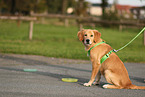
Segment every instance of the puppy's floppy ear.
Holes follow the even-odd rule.
[[[84,39],[84,30],[80,30],[82,31],[79,31],[77,35],[80,41],[83,41]]]
[[[94,41],[96,42],[100,39],[101,35],[101,33],[96,30],[93,30],[94,34]]]

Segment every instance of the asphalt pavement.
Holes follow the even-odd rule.
[[[0,54],[0,97],[145,97],[145,90],[139,90],[117,89],[103,89],[101,86],[108,82],[102,77],[104,76],[102,76],[100,85],[96,86],[86,87],[83,86],[83,83],[88,82],[90,78],[91,74],[91,63],[83,61],[76,60],[58,59],[45,57],[41,56],[25,55],[12,55]],[[144,83],[145,75],[145,64],[141,63],[125,63],[125,65],[127,69],[130,76],[130,78],[133,84],[140,86],[145,86],[145,81]],[[77,78],[78,82],[73,83],[65,82],[61,81],[62,78]],[[37,69],[37,71],[33,72],[25,72],[24,69]]]

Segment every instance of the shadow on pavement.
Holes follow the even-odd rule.
[[[5,59],[11,60],[15,60],[15,61],[23,63],[27,65],[43,65],[51,67],[59,68],[68,69],[76,71],[90,72],[91,74],[91,71],[90,70],[80,69],[75,68],[71,67],[62,66],[58,65],[60,66],[56,65],[52,65],[46,62],[35,60],[31,59],[21,58],[10,56],[5,55],[5,56],[0,55],[0,58]],[[33,73],[45,76],[48,76],[59,79],[60,81],[62,77],[63,78],[76,78],[80,80],[77,82],[77,83],[81,85],[86,82],[89,81],[89,77],[88,79],[82,78],[78,77],[80,78],[73,76],[70,75],[56,74],[48,72],[42,72],[38,71],[36,72],[30,72],[28,73]],[[0,67],[0,69],[8,70],[11,71],[15,71],[24,72],[23,69],[19,69],[7,67]],[[130,76],[130,79],[133,80],[143,83],[144,83],[144,78],[137,77],[133,76]],[[99,86],[100,87],[104,84],[106,83],[102,82],[101,82]]]

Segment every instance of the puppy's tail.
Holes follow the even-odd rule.
[[[132,84],[132,85],[129,86],[128,89],[145,89],[145,86],[137,86]]]

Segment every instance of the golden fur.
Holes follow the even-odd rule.
[[[111,50],[112,50],[111,46],[105,43],[104,43],[97,46],[90,51],[90,59],[92,63],[92,72],[90,81],[88,83],[84,83],[84,86],[91,86],[93,84],[99,84],[101,76],[101,74],[106,78],[107,82],[111,84],[110,86],[109,84],[103,85],[103,88],[120,89],[145,89],[145,87],[133,85],[131,81],[130,80],[128,73],[123,63],[120,59],[114,52],[110,54],[110,56],[106,61],[101,64],[100,63],[101,58]],[[77,33],[79,40],[82,41],[87,51],[96,44],[102,42],[103,40],[101,38],[101,33],[100,33],[96,30],[84,29],[86,30],[82,30]],[[96,80],[94,83],[95,78],[96,76]]]

